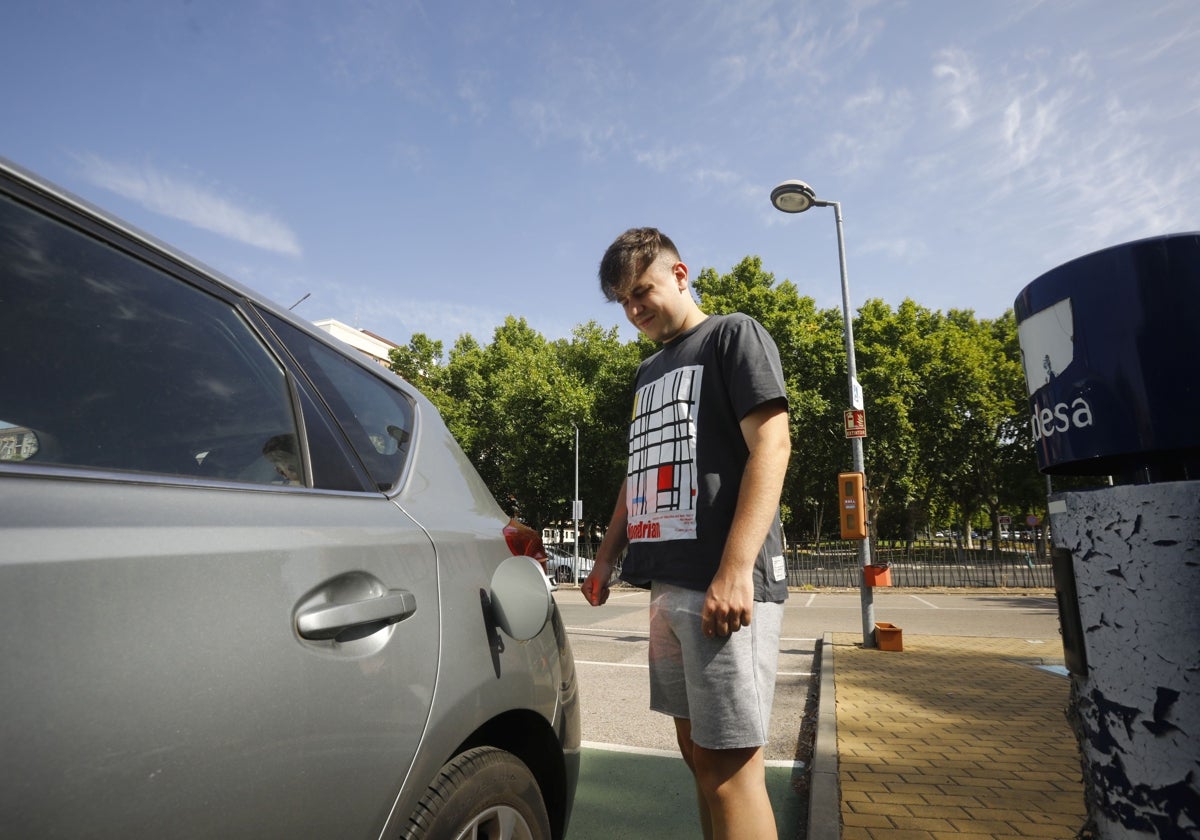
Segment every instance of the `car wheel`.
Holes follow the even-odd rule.
[[[564,565],[558,567],[556,571],[556,579],[558,583],[568,583],[572,582],[572,569],[568,566]]]
[[[428,840],[482,838],[493,840],[550,840],[551,836],[547,812],[538,784],[524,763],[510,753],[494,748],[484,747],[469,750],[442,767],[411,818],[405,838],[424,838]]]

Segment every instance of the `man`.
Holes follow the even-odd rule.
[[[627,549],[621,579],[651,588],[650,645],[651,708],[673,717],[682,756],[695,777],[704,838],[761,840],[778,836],[765,783],[764,748],[773,697],[782,608],[787,593],[778,506],[790,449],[786,394],[777,348],[760,324],[745,315],[707,316],[690,294],[688,270],[671,240],[652,227],[626,230],[608,249],[600,265],[600,284],[607,298],[621,303],[630,322],[663,347],[638,369],[627,468],[610,524],[582,590],[594,607],[607,601],[609,580],[621,552]]]

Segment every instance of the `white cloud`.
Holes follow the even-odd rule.
[[[512,103],[512,112],[515,120],[526,132],[532,135],[535,143],[539,146],[561,143],[569,143],[578,147],[583,158],[590,161],[603,159],[619,145],[618,137],[621,133],[614,124],[579,118],[580,109],[546,100],[519,99]]]
[[[877,84],[875,84],[856,94],[850,94],[841,106],[845,112],[870,111],[879,107],[885,103],[886,94],[883,88]]]
[[[634,158],[636,162],[647,167],[656,172],[665,172],[683,160],[685,156],[684,150],[679,147],[665,147],[659,146],[652,149],[634,152]]]
[[[1069,92],[1062,92],[1046,101],[1039,101],[1035,95],[1027,98],[1017,97],[1011,100],[1004,111],[1003,122],[1004,144],[1007,150],[1009,163],[1014,168],[1020,168],[1039,158],[1047,145],[1053,145],[1054,138],[1063,136],[1059,131],[1060,116],[1067,103]]]
[[[945,244],[958,248],[958,238],[1011,242],[1033,262],[1047,266],[1116,243],[1195,227],[1195,185],[1200,179],[1200,153],[1170,140],[1187,118],[1171,106],[1182,97],[1157,96],[1158,91],[1137,73],[1113,71],[1110,51],[1103,51],[1100,43],[1060,55],[1048,50],[1027,49],[987,59],[950,48],[936,54],[930,102],[936,112],[950,112],[954,133],[931,136],[927,153],[916,158],[911,172],[921,176],[922,193],[947,208],[954,237]],[[932,253],[945,254],[947,249],[935,245]]]
[[[697,183],[703,186],[732,187],[737,187],[742,184],[744,180],[740,174],[734,171],[707,167],[703,167],[694,171],[694,178]]]
[[[311,317],[333,317],[360,329],[366,329],[400,345],[406,345],[414,333],[422,333],[434,340],[441,340],[447,353],[459,337],[468,333],[482,344],[489,343],[496,328],[501,325],[509,312],[443,299],[424,299],[373,294],[362,285],[328,281],[323,297],[333,305],[313,305],[307,314]]]
[[[297,236],[282,222],[268,214],[243,208],[201,186],[178,179],[148,166],[139,167],[110,161],[91,154],[76,157],[83,169],[83,177],[95,185],[134,201],[151,211],[183,221],[194,226],[255,247],[293,257],[300,257],[302,252]]]
[[[488,90],[491,82],[490,74],[480,71],[463,73],[459,80],[458,88],[456,92],[459,99],[465,104],[473,119],[480,121],[487,117],[490,111]]]
[[[917,239],[894,237],[896,238],[873,237],[858,245],[858,249],[865,254],[880,254],[893,261],[914,262],[924,259],[928,256],[928,249],[924,242]]]
[[[939,82],[938,92],[942,99],[942,105],[950,113],[952,126],[957,129],[967,128],[975,121],[976,114],[979,80],[977,72],[970,57],[964,50],[949,47],[938,52],[932,73]]]
[[[886,169],[894,153],[909,134],[913,121],[913,97],[906,89],[888,90],[876,83],[859,93],[848,96],[841,106],[844,130],[830,131],[824,140],[823,153],[832,171],[842,175],[862,175]]]

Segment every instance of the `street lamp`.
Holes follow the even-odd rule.
[[[574,479],[575,486],[572,504],[573,532],[574,545],[572,573],[574,581],[578,581],[580,568],[579,547],[579,522],[582,517],[582,506],[579,496],[579,427],[573,423],[575,444]]]
[[[863,409],[863,393],[857,379],[857,374],[841,210],[840,202],[817,199],[813,189],[805,182],[798,180],[786,180],[771,191],[771,202],[779,210],[786,213],[801,213],[814,206],[834,208],[840,264],[845,347],[848,365],[848,386],[851,407],[859,410]],[[869,539],[859,540],[858,557],[861,568],[860,590],[864,647],[874,647],[874,624],[873,591],[866,581],[865,567],[871,564]],[[851,437],[853,471],[865,474],[862,437]]]

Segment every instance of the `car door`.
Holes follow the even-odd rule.
[[[379,491],[380,479],[359,461],[316,394],[229,290],[59,202],[9,183],[0,208],[0,437],[21,444],[0,447],[0,764],[2,833],[14,837],[180,837],[377,836],[397,796],[427,723],[439,657],[439,611],[434,553],[429,538]],[[393,437],[376,465],[400,476],[406,454]],[[396,437],[411,433],[401,397],[394,404]]]

